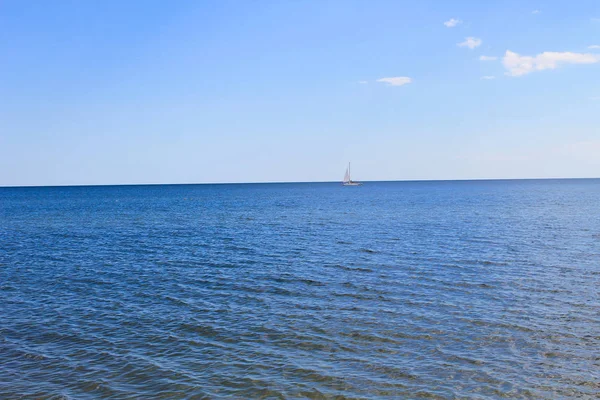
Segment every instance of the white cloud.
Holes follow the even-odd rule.
[[[484,80],[491,80],[495,79],[495,76],[482,76],[481,79]]]
[[[377,82],[380,82],[385,83],[391,86],[402,86],[406,84],[412,83],[412,79],[409,77],[386,77],[384,78],[378,79]]]
[[[589,48],[587,49],[600,49],[600,45],[591,45],[587,47]]]
[[[483,55],[479,57],[480,62],[481,61],[492,61],[497,60],[498,57],[494,56],[487,56]]]
[[[507,70],[506,75],[513,76],[521,76],[536,71],[558,68],[561,64],[591,64],[600,62],[600,55],[585,53],[559,52],[546,52],[533,56],[522,56],[509,50],[507,50],[502,61],[504,66]]]
[[[456,44],[460,47],[468,47],[469,49],[473,49],[481,45],[482,44],[482,40],[478,38],[472,37],[467,37],[464,42],[463,42]]]
[[[462,21],[458,19],[452,18],[451,19],[445,22],[444,23],[445,26],[449,28],[453,28],[462,23]]]
[[[366,84],[369,82],[365,80],[362,80],[357,82],[360,84]]]
[[[542,11],[535,9],[537,10],[532,11],[532,14],[540,14],[541,12]]]

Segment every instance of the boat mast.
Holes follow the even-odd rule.
[[[351,176],[350,167],[350,163],[349,161],[348,170],[348,174],[349,182],[351,182]]]

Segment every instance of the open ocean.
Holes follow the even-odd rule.
[[[600,396],[600,180],[368,182],[362,187],[343,187],[338,183],[0,188],[0,398],[112,399],[263,399],[532,398],[596,398]]]

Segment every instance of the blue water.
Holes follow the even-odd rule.
[[[287,398],[335,399],[416,398],[593,398],[600,394],[600,180],[548,180],[544,181],[501,181],[368,183],[361,187],[343,187],[339,184],[270,184],[21,188],[0,188],[0,398],[172,398]]]

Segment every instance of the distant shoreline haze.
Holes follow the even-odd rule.
[[[0,188],[42,188],[46,187],[50,188],[55,187],[101,187],[124,186],[159,186],[214,185],[267,185],[271,184],[275,185],[296,184],[341,184],[341,181],[321,181],[273,182],[213,182],[191,183],[130,183],[108,184],[75,184],[53,185],[14,185],[0,186]],[[488,179],[484,178],[476,179],[426,179],[404,180],[366,180],[360,181],[366,183],[419,183],[468,182],[491,182],[536,181],[566,181],[589,180],[599,180],[600,177],[576,177],[572,178],[496,178]]]

